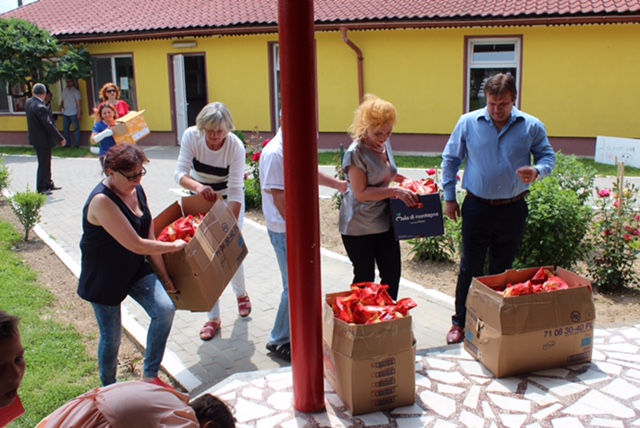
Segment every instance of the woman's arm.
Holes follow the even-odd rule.
[[[352,165],[349,168],[348,172],[352,190],[356,199],[360,202],[378,201],[390,198],[396,198],[402,200],[407,206],[412,207],[418,204],[418,198],[415,193],[407,189],[398,186],[390,187],[374,187],[368,185],[367,180],[366,173],[359,168]]]
[[[159,254],[156,254],[148,256],[160,281],[163,285],[168,293],[173,294],[177,293],[179,291],[173,283],[172,279],[167,272],[163,257]],[[148,239],[150,240],[157,241],[154,233],[154,226],[153,221],[149,230],[149,234]]]
[[[176,252],[184,248],[188,244],[182,240],[177,240],[174,242],[163,242],[155,240],[142,238],[138,235],[124,215],[113,201],[104,195],[98,194],[92,198],[88,208],[87,219],[91,224],[102,227],[120,244],[128,250],[136,254],[145,255],[154,255],[172,252]]]

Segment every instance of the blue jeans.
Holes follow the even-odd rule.
[[[268,234],[275,251],[282,278],[283,289],[274,325],[269,338],[269,344],[280,345],[290,342],[290,328],[289,307],[288,284],[288,267],[287,260],[286,237],[286,233],[279,233],[268,230]]]
[[[153,378],[157,377],[165,350],[167,340],[171,329],[175,311],[175,306],[155,274],[149,274],[136,282],[129,295],[145,309],[151,320],[147,335],[146,349],[143,372],[144,377]],[[122,333],[120,305],[112,306],[92,303],[100,332],[100,338],[98,348],[99,375],[104,387],[116,382],[117,360]]]
[[[70,125],[72,124],[74,128],[74,142],[76,149],[80,144],[80,128],[78,119],[76,115],[68,116],[63,114],[63,130],[65,138],[67,143],[67,147],[71,147],[72,145],[71,137],[70,132]]]

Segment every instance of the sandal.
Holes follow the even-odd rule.
[[[287,343],[279,345],[275,345],[267,342],[266,349],[277,356],[287,361],[291,362],[291,350],[290,343]]]
[[[252,306],[248,295],[245,295],[245,296],[237,298],[239,315],[244,318],[250,315],[252,308]]]
[[[217,333],[221,327],[221,323],[214,321],[207,321],[204,325],[200,332],[200,339],[204,341],[211,340]]]

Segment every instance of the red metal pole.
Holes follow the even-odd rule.
[[[316,76],[313,0],[278,0],[284,156],[286,224],[292,357],[293,391],[294,409],[303,412],[316,412],[324,409],[323,378],[320,247],[317,167]]]

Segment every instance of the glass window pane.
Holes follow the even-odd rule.
[[[0,83],[0,112],[4,112],[7,113],[10,111],[9,108],[9,102],[6,84],[4,83]]]
[[[511,74],[517,80],[517,72],[516,68],[504,67],[499,67],[495,68],[472,68],[469,74],[470,78],[469,105],[469,112],[486,106],[486,100],[484,92],[484,86],[487,80],[496,74],[502,73]]]
[[[114,83],[116,83],[120,89],[121,93],[121,98],[128,103],[132,110],[137,110],[136,105],[136,99],[135,82],[132,57],[115,57],[115,79]]]
[[[96,106],[102,101],[99,96],[99,92],[103,85],[113,80],[113,76],[111,62],[111,58],[92,58],[93,78],[93,89],[94,101]]]
[[[507,44],[475,44],[473,48],[473,53],[472,62],[496,62],[515,61],[515,45],[511,43]]]

